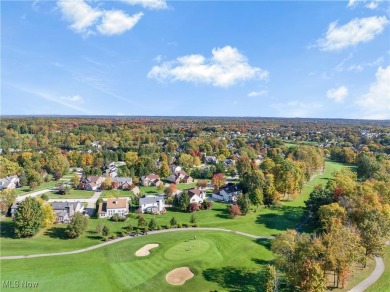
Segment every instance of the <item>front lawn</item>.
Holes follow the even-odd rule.
[[[104,190],[100,196],[100,198],[108,198],[125,197],[131,197],[134,195],[132,191],[126,190]]]
[[[79,190],[71,189],[70,194],[68,195],[59,194],[57,191],[51,191],[45,194],[47,194],[49,198],[50,199],[59,199],[57,200],[66,199],[87,199],[92,197],[94,193],[94,191]]]

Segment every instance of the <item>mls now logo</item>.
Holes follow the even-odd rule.
[[[2,283],[2,288],[37,288],[38,286],[38,282],[23,281],[15,280],[14,281],[8,280],[4,280]]]

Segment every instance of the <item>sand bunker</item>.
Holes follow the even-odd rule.
[[[140,257],[141,256],[148,256],[150,254],[150,250],[159,246],[158,244],[148,244],[146,245],[140,249],[136,251],[135,255]]]
[[[171,271],[166,275],[166,279],[169,284],[174,285],[183,285],[187,280],[191,279],[194,275],[188,267],[179,267],[181,268],[177,268]]]

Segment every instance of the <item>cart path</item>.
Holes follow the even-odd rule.
[[[131,236],[126,236],[105,242],[101,243],[93,246],[81,249],[70,251],[54,253],[42,254],[25,255],[7,256],[1,256],[0,260],[10,260],[23,259],[43,257],[57,256],[66,255],[76,254],[85,252],[103,247],[112,244],[122,241],[135,238]],[[187,228],[168,229],[152,231],[148,232],[148,235],[161,234],[159,233],[177,232],[194,231],[198,230],[203,231],[219,231],[232,233],[248,237],[254,239],[273,239],[275,236],[259,236],[237,231],[227,229],[219,228],[194,228],[191,227]]]

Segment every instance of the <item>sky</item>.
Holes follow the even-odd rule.
[[[136,0],[102,1],[96,0],[20,1],[1,1],[1,115],[72,115],[223,116],[390,119],[390,2],[382,0],[316,1],[192,1]]]

